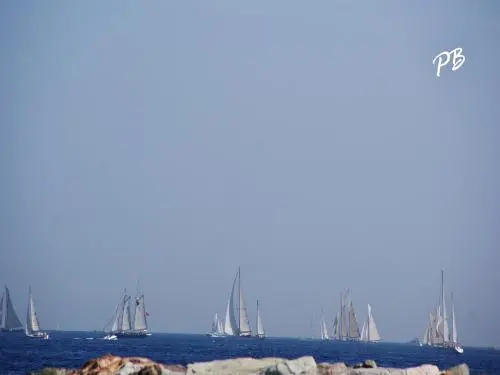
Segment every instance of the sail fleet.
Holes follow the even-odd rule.
[[[241,278],[241,269],[239,266],[237,272],[233,280],[232,287],[226,307],[225,320],[223,328],[216,312],[212,326],[212,330],[208,335],[212,337],[229,337],[233,336],[244,337],[250,337],[265,338],[265,333],[263,323],[260,313],[260,308],[259,301],[257,300],[256,323],[256,332],[253,336],[249,318],[245,303],[242,287]]]
[[[251,337],[262,338],[266,337],[261,312],[259,300],[256,301],[256,314],[255,331],[253,335],[244,297],[242,286],[241,270],[239,266],[233,281],[226,307],[224,322],[220,318],[218,312],[214,314],[211,330],[207,335],[214,338],[223,337]],[[367,304],[367,314],[360,331],[350,289],[340,295],[340,307],[333,320],[332,335],[328,331],[328,326],[323,310],[321,310],[320,329],[320,340],[351,341],[357,341],[369,343],[376,343],[382,340],[374,318],[372,306]],[[103,330],[106,334],[105,340],[115,340],[120,337],[127,338],[138,338],[150,336],[147,319],[148,314],[145,305],[144,294],[140,292],[138,284],[136,297],[132,298],[125,289],[110,321]],[[458,341],[453,292],[450,297],[450,317],[447,312],[444,283],[444,271],[441,271],[441,287],[439,300],[434,309],[430,312],[427,326],[422,338],[415,340],[419,345],[423,345],[454,350],[459,353],[463,353],[463,348]],[[25,325],[22,324],[13,305],[9,289],[5,286],[0,301],[0,332],[24,332],[27,337],[43,339],[49,339],[49,334],[41,329],[31,289],[29,286],[28,306]]]

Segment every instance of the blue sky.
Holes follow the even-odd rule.
[[[214,312],[223,313],[234,273],[241,264],[244,289],[253,327],[256,297],[261,303],[264,323],[270,336],[310,336],[310,319],[323,308],[331,320],[338,307],[339,293],[350,286],[359,319],[366,317],[366,304],[370,302],[382,338],[405,341],[423,333],[429,312],[438,298],[441,267],[446,271],[447,290],[455,293],[459,340],[468,345],[500,345],[500,302],[492,294],[499,289],[500,189],[499,63],[500,7],[495,1],[385,2],[319,1],[307,4],[298,1],[248,2],[90,1],[71,2],[3,1],[0,14],[0,255],[0,282],[9,285],[19,316],[26,314],[28,286],[32,285],[42,326],[66,329],[101,329],[108,321],[124,286],[134,291],[137,279],[142,280],[152,331],[207,332]],[[446,66],[438,79],[432,61],[439,52],[462,46],[466,61],[457,72]]]

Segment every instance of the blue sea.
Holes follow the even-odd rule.
[[[311,354],[317,362],[344,362],[348,364],[354,364],[366,359],[374,359],[379,366],[392,367],[409,367],[425,363],[434,364],[444,369],[464,362],[468,364],[473,374],[500,374],[500,350],[465,347],[462,355],[453,351],[407,344],[387,343],[370,344],[326,341],[307,339],[275,338],[267,338],[263,340],[243,338],[211,338],[203,335],[173,334],[163,334],[159,333],[143,339],[121,339],[114,341],[102,340],[103,335],[95,332],[51,332],[51,340],[28,339],[22,334],[0,334],[0,375],[24,374],[28,371],[49,367],[79,368],[88,360],[109,353],[121,356],[144,356],[159,362],[180,364],[238,357],[275,357],[294,358]]]

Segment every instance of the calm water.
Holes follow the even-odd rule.
[[[474,374],[500,374],[500,351],[466,347],[462,355],[451,351],[401,344],[386,343],[372,344],[327,342],[316,340],[308,340],[277,338],[268,338],[264,340],[235,338],[224,338],[214,339],[200,335],[157,334],[143,339],[120,339],[116,341],[106,341],[101,339],[102,335],[98,333],[72,332],[54,332],[48,341],[30,339],[18,334],[0,334],[0,374],[24,374],[30,370],[36,370],[46,366],[79,368],[86,360],[108,353],[124,356],[144,356],[160,362],[185,364],[195,362],[244,356],[263,357],[271,356],[293,358],[312,354],[318,363],[323,361],[334,362],[340,361],[352,364],[365,359],[374,359],[380,366],[407,367],[426,363],[435,364],[444,369],[463,362],[467,362]]]

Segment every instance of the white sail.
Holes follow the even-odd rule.
[[[216,333],[218,330],[219,322],[218,315],[219,314],[215,313],[213,322],[212,323],[212,333]]]
[[[451,332],[451,340],[454,344],[458,343],[456,326],[455,315],[454,305],[453,298],[453,293],[451,296],[452,305],[451,310],[451,325],[452,323]]]
[[[134,321],[133,330],[138,331],[143,331],[147,330],[147,322],[145,306],[144,296],[142,293],[140,296],[136,297],[135,302],[135,306]]]
[[[232,298],[230,297],[227,304],[226,312],[224,329],[224,333],[227,335],[232,336],[235,334],[233,329],[233,325],[231,323],[231,302]]]
[[[351,300],[349,307],[349,338],[352,339],[358,339],[360,338],[360,334],[356,316],[353,305],[352,301]]]
[[[257,299],[257,325],[256,323],[257,329],[257,336],[259,337],[263,337],[265,336],[265,332],[263,326],[261,317],[260,312],[259,303]]]
[[[124,308],[126,299],[127,298],[126,291],[125,291],[123,296],[121,297],[119,302],[111,319],[109,323],[105,326],[104,331],[108,333],[113,333],[113,334],[118,332],[122,329],[123,313]]]
[[[235,310],[234,305],[235,307],[235,301],[234,299],[236,287],[236,283],[238,279],[239,273],[237,273],[234,278],[230,295],[227,305],[224,329],[224,334],[231,336],[238,334],[238,325],[236,321]]]
[[[333,338],[337,340],[339,339],[339,324],[338,313],[337,313],[334,319],[332,334]]]
[[[440,327],[441,327],[440,333],[442,337],[442,340],[445,342],[449,341],[449,334],[447,317],[446,310],[444,285],[444,270],[442,270],[441,273],[441,323]]]
[[[131,330],[131,323],[130,306],[129,301],[130,303],[130,298],[131,297],[127,296],[124,304],[122,316],[121,326],[121,330],[122,332],[126,332]]]
[[[9,290],[7,286],[5,288],[4,295],[2,299],[2,314],[0,324],[0,329],[10,331],[18,330],[22,330],[23,326],[20,321],[15,310],[11,299]]]
[[[361,341],[367,341],[367,332],[366,328],[367,324],[367,321],[364,321],[363,324],[361,333],[360,338]]]
[[[329,338],[328,332],[325,320],[322,312],[321,325],[321,339],[324,340],[328,340]]]
[[[216,333],[220,335],[224,334],[224,330],[222,326],[221,320],[217,317],[217,326]]]
[[[244,301],[243,292],[241,286],[241,274],[239,270],[239,306],[238,310],[239,314],[239,335],[242,336],[247,336],[251,334],[251,332],[249,320],[247,313],[247,312]]]
[[[367,333],[367,341],[372,342],[376,342],[381,340],[379,339],[381,339],[376,326],[372,313],[371,308],[371,307],[368,303],[368,312]]]
[[[32,297],[31,289],[30,287],[29,294],[29,299],[27,317],[26,330],[28,334],[30,334],[41,331],[40,330],[40,328],[38,318],[36,313],[34,301]]]

